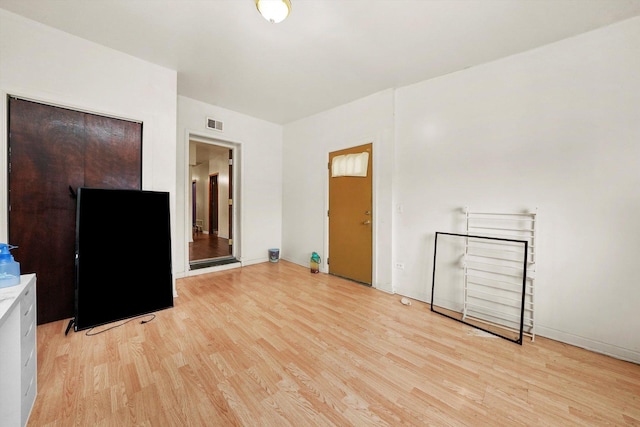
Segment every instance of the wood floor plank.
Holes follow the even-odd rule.
[[[153,321],[142,324],[139,319],[95,329],[93,337],[82,331],[64,336],[67,320],[38,325],[38,395],[28,426],[106,426],[125,425],[148,426],[285,426],[436,425],[441,426],[640,425],[640,366],[539,337],[520,346],[499,338],[474,333],[473,328],[430,311],[429,305],[416,301],[410,306],[401,305],[398,297],[330,275],[310,273],[308,269],[282,260],[177,280],[175,307],[157,312]]]

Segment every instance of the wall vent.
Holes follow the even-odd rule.
[[[207,118],[207,122],[206,126],[208,129],[215,130],[221,132],[223,131],[223,122],[211,118]]]

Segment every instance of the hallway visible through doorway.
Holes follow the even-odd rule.
[[[225,257],[230,255],[229,248],[228,239],[218,237],[214,234],[194,233],[193,242],[189,242],[189,255],[190,259],[195,260],[211,259],[212,258]]]
[[[233,147],[215,144],[214,141],[208,142],[190,140],[189,173],[191,182],[195,184],[192,191],[189,206],[194,224],[192,236],[188,243],[188,261],[191,270],[224,264],[231,260],[237,262],[234,255],[233,219],[234,215],[233,196],[234,192],[233,183]]]

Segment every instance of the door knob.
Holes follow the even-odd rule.
[[[370,220],[366,220],[361,224],[367,225],[371,224],[371,221]]]
[[[371,215],[371,211],[370,210],[366,210],[365,213],[365,215]]]

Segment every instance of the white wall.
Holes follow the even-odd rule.
[[[640,247],[640,17],[528,52],[404,88],[396,91],[396,117],[394,203],[404,209],[394,217],[394,262],[405,263],[405,271],[394,270],[395,292],[424,300],[430,300],[434,233],[438,231],[464,232],[463,206],[482,211],[516,211],[539,208],[536,307],[538,334],[640,363],[640,290],[636,269]]]
[[[26,19],[0,9],[0,118],[0,174],[3,178],[0,187],[0,241],[7,241],[7,198],[5,181],[7,144],[6,135],[6,94],[80,110],[143,122],[142,184],[144,189],[170,192],[172,238],[175,236],[175,208],[176,190],[175,173],[177,76],[176,72],[115,51]]]
[[[285,125],[284,135],[283,240],[281,258],[307,267],[312,252],[318,252],[323,260],[321,271],[328,271],[325,261],[330,255],[328,251],[328,225],[326,213],[328,208],[328,162],[330,152],[367,143],[373,143],[374,197],[373,223],[374,227],[374,256],[373,287],[391,292],[391,228],[392,222],[391,199],[393,140],[393,90],[387,90],[328,111]]]
[[[268,261],[268,249],[281,246],[282,221],[282,126],[271,123],[188,98],[179,95],[178,100],[178,125],[177,132],[178,146],[176,154],[176,179],[178,183],[177,200],[177,223],[183,226],[178,230],[174,246],[181,256],[175,259],[174,268],[180,277],[189,275],[188,254],[188,240],[191,233],[191,220],[189,214],[189,195],[191,183],[188,170],[189,138],[194,136],[199,140],[206,140],[235,149],[234,166],[236,177],[232,183],[238,197],[235,197],[234,250],[242,265]],[[222,121],[224,125],[224,133],[206,129],[206,117]]]

